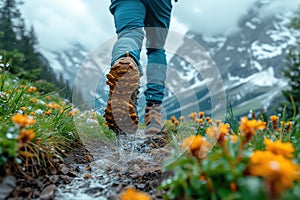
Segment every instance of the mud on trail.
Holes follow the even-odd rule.
[[[153,199],[162,199],[162,191],[158,191],[157,188],[168,175],[168,174],[162,172],[162,162],[166,157],[170,156],[170,149],[163,147],[158,148],[145,137],[143,129],[138,129],[137,133],[133,135],[119,135],[117,143],[105,142],[96,139],[83,141],[86,147],[92,155],[92,157],[87,156],[91,163],[75,164],[70,163],[77,163],[83,155],[78,152],[78,156],[76,153],[66,159],[69,164],[70,168],[75,170],[77,175],[70,183],[63,182],[57,186],[57,190],[55,194],[55,199],[78,199],[82,200],[95,199],[118,199],[120,193],[126,188],[133,187],[141,191],[146,192],[151,195]]]

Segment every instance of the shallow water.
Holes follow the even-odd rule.
[[[139,190],[147,192],[157,199],[157,195],[156,186],[161,182],[161,162],[169,154],[168,150],[164,148],[158,149],[152,149],[146,142],[147,139],[142,130],[138,130],[136,134],[127,136],[123,135],[118,137],[118,145],[107,143],[105,144],[98,141],[89,141],[88,147],[94,158],[94,162],[90,163],[91,170],[86,170],[87,164],[76,164],[73,165],[79,169],[79,176],[74,179],[70,184],[63,184],[58,187],[55,199],[67,200],[72,199],[78,199],[82,200],[97,199],[101,200],[108,199],[117,199],[118,195],[127,187],[134,187]],[[91,178],[84,178],[87,174],[91,174]]]

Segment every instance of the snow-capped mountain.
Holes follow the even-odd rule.
[[[293,12],[283,12],[273,16],[264,16],[260,14],[264,4],[257,4],[244,18],[240,20],[238,31],[228,36],[222,35],[206,37],[202,35],[189,32],[186,37],[191,38],[200,44],[207,51],[218,68],[223,82],[226,93],[226,98],[223,103],[225,102],[227,107],[231,105],[236,115],[242,115],[246,114],[251,110],[260,111],[262,107],[269,108],[270,112],[274,112],[274,107],[278,98],[282,98],[281,91],[287,84],[282,72],[286,67],[285,60],[289,46],[295,44],[296,40],[295,35],[288,27],[290,20],[293,15]],[[181,79],[185,79],[196,94],[200,110],[210,113],[212,108],[211,108],[209,91],[203,79],[195,67],[178,56],[174,56],[169,65],[181,74]],[[165,108],[169,111],[169,115],[180,115],[181,110],[177,108],[180,102],[175,103],[177,98],[169,94],[165,102]],[[191,51],[188,46],[183,45],[178,51],[180,55],[190,54],[191,57]],[[169,81],[173,83],[170,90],[175,91],[182,87],[180,83],[176,85],[176,81]],[[190,102],[191,105],[185,105],[185,109],[191,107],[195,107],[194,102]],[[184,96],[190,98],[189,91]],[[187,99],[182,101],[188,102]]]
[[[282,71],[286,68],[285,60],[288,48],[296,42],[295,34],[288,27],[289,23],[293,13],[285,10],[275,15],[264,15],[262,11],[264,7],[264,0],[254,6],[240,21],[238,30],[230,35],[224,35],[206,36],[189,31],[186,36],[199,44],[208,52],[214,63],[217,67],[224,86],[226,96],[220,104],[232,105],[235,115],[242,115],[246,114],[251,110],[257,111],[264,107],[272,111],[277,100],[281,98],[281,90],[288,85],[284,79]],[[209,114],[211,113],[211,91],[209,91],[207,85],[199,71],[186,60],[179,56],[175,55],[169,62],[170,69],[177,72],[168,77],[168,87],[163,107],[168,116],[173,115],[179,116],[184,113],[192,112],[195,106]],[[105,74],[105,71],[100,69],[98,65],[107,65],[107,61],[103,60],[103,55],[110,55],[110,49],[102,48],[102,53],[98,51],[99,59],[96,54],[89,61],[88,70],[77,71],[88,54],[81,45],[75,45],[73,49],[58,53],[53,52],[56,58],[56,62],[63,68],[63,78],[72,84],[76,75],[81,80],[87,81],[82,87],[76,89],[77,97],[82,100],[79,101],[91,103],[95,98],[99,99],[96,104],[102,108],[107,98],[107,89],[91,87],[91,82],[97,82],[105,85],[105,77],[99,81],[99,74]],[[187,55],[193,59],[201,63],[201,59],[195,55],[188,44],[184,43],[177,51],[179,55]],[[140,106],[142,109],[144,105],[142,102]],[[177,99],[179,94],[182,99]],[[212,70],[208,68],[203,70]]]

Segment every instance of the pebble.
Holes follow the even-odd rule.
[[[91,174],[85,174],[83,178],[86,179],[92,179],[93,178]]]
[[[0,199],[6,199],[14,189],[16,187],[17,179],[13,176],[6,176],[2,181],[0,184]]]
[[[41,191],[40,199],[44,200],[53,199],[54,197],[55,192],[56,190],[56,186],[54,184],[50,184],[52,185],[49,185],[43,189],[42,193]]]

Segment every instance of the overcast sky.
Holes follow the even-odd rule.
[[[108,9],[111,0],[51,0],[47,1],[35,0],[27,0],[21,9],[28,25],[33,25],[38,35],[39,39],[40,47],[45,50],[53,50],[64,49],[70,46],[70,44],[77,42],[84,44],[88,49],[92,49],[105,40],[111,38],[114,34],[114,29],[113,18]],[[238,20],[243,16],[256,0],[179,0],[179,3],[173,3],[173,16],[170,29],[184,34],[189,29],[208,35],[223,33],[229,33],[237,29]],[[266,2],[271,2],[271,5],[266,7],[262,14],[267,15],[276,13],[285,9],[294,10],[299,6],[300,0],[260,0]]]

